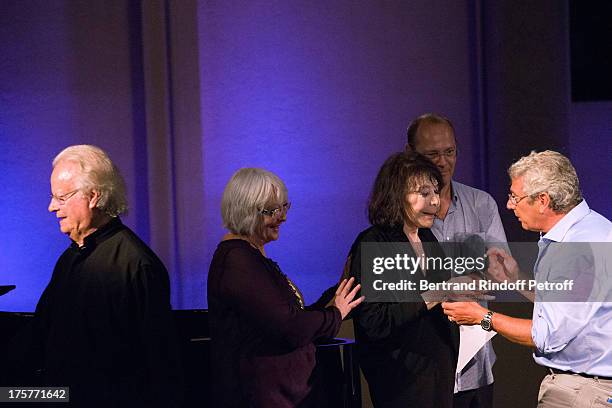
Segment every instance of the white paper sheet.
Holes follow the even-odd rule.
[[[497,334],[494,330],[486,331],[482,329],[480,325],[466,326],[459,326],[460,332],[460,344],[457,368],[456,372],[460,373],[467,364],[481,348]]]

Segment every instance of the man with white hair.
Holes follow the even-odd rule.
[[[548,368],[551,373],[544,378],[540,387],[538,408],[588,406],[608,406],[612,400],[612,328],[610,321],[612,314],[609,285],[609,253],[600,258],[593,248],[612,241],[612,222],[590,209],[580,192],[578,179],[575,169],[566,157],[554,151],[539,152],[533,152],[513,164],[509,170],[511,184],[507,207],[514,212],[524,229],[540,232],[539,251],[534,270],[534,276],[538,282],[559,282],[572,275],[576,285],[587,285],[588,291],[575,295],[565,302],[557,296],[551,298],[537,290],[532,319],[519,319],[490,311],[473,302],[443,303],[445,313],[458,324],[481,325],[484,330],[494,330],[513,342],[535,348],[534,358],[537,363]],[[491,262],[497,264],[512,281],[518,278],[516,263],[507,253],[498,252],[499,259],[491,257]],[[598,298],[592,298],[591,293],[598,293]],[[584,244],[562,245],[567,242]]]
[[[118,216],[128,208],[123,178],[105,152],[95,146],[78,145],[66,148],[54,159],[51,180],[51,198],[48,209],[58,217],[60,230],[73,241],[56,263],[51,280],[40,299],[36,309],[35,334],[43,353],[43,380],[46,385],[69,386],[72,406],[87,407],[174,407],[180,403],[181,373],[171,311],[168,274],[163,264],[147,245],[122,223]]]

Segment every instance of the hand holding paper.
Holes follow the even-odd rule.
[[[444,313],[448,316],[449,320],[453,321],[461,325],[474,325],[479,324],[488,311],[486,308],[475,302],[443,302],[442,306]]]

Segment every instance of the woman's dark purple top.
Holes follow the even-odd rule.
[[[317,310],[303,310],[294,291],[276,263],[263,255],[244,240],[236,239],[220,242],[212,259],[208,277],[208,297],[212,346],[211,351],[214,407],[294,407],[304,400],[310,389],[309,380],[315,364],[315,349],[313,342],[316,338],[336,336],[341,323],[341,314],[335,306]]]

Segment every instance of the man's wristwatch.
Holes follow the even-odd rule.
[[[488,311],[481,321],[480,324],[483,330],[487,331],[491,331],[492,329],[492,317],[493,313],[492,311]]]

